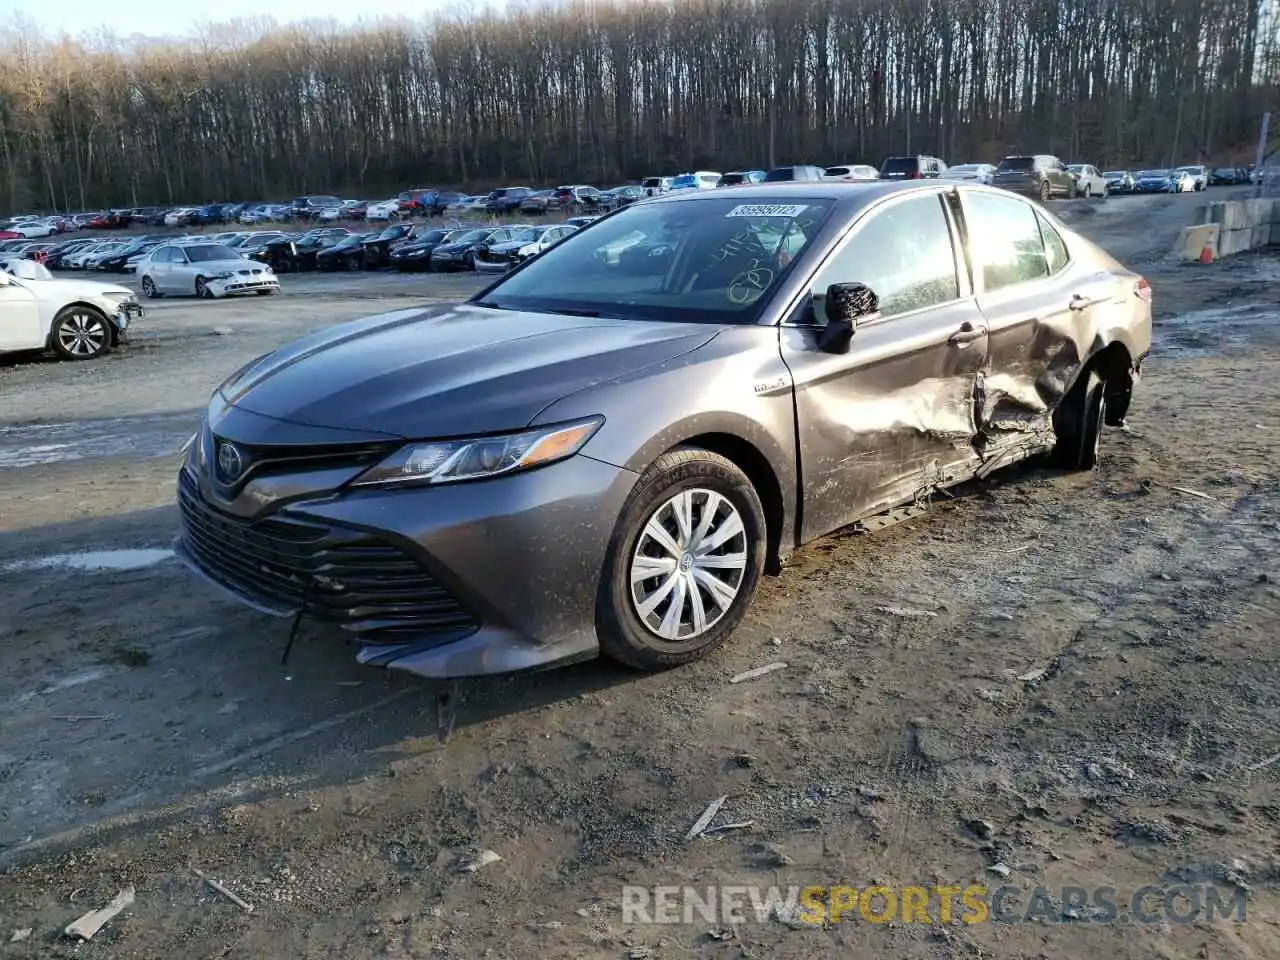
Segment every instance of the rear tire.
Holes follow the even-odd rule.
[[[604,566],[597,601],[596,625],[602,654],[620,663],[641,670],[660,670],[702,658],[721,645],[740,624],[756,590],[764,566],[766,525],[760,498],[748,477],[727,458],[700,448],[678,448],[659,457],[637,482],[617,521]]]
[[[1042,203],[1046,203],[1050,200],[1052,191],[1051,184],[1046,179],[1040,183],[1039,193],[1040,199]]]
[[[1080,377],[1054,413],[1054,425],[1057,441],[1053,451],[1053,458],[1056,464],[1064,469],[1078,471],[1093,470],[1098,463],[1100,440],[1106,413],[1105,382],[1095,369],[1089,369]]]

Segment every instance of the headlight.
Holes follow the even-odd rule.
[[[213,275],[211,279],[218,280],[225,280],[231,278],[233,274],[230,272],[225,271],[215,275]]]
[[[586,420],[541,427],[502,436],[412,444],[403,448],[353,481],[356,486],[408,483],[435,484],[492,477],[538,467],[571,457],[579,451],[604,422],[603,417],[594,417]]]

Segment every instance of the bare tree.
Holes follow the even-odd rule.
[[[279,198],[317,189],[381,196],[409,186],[606,181],[695,168],[732,169],[783,163],[869,161],[903,150],[939,153],[953,161],[986,160],[1012,149],[1039,149],[1101,164],[1165,163],[1197,157],[1227,163],[1248,157],[1261,111],[1280,110],[1280,0],[570,0],[564,3],[416,22],[396,20],[342,28],[327,22],[280,25],[268,20],[206,25],[181,43],[111,37],[46,38],[21,21],[0,36],[0,209],[9,210]]]

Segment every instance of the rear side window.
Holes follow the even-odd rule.
[[[1053,276],[1066,266],[1070,258],[1066,244],[1061,235],[1041,213],[1037,210],[1037,218],[1045,250],[1048,273]]]
[[[917,172],[919,167],[919,160],[915,157],[890,157],[885,160],[880,169],[882,175],[903,174],[911,174]]]
[[[1041,235],[1040,218],[1032,205],[1016,197],[976,192],[966,194],[963,199],[963,208],[968,230],[970,249],[975,268],[982,276],[985,291],[989,292],[1048,277],[1049,270],[1044,241]]]
[[[830,259],[819,272],[812,291],[821,298],[832,283],[860,282],[870,287],[879,297],[881,316],[889,317],[949,302],[960,296],[949,223],[938,194],[928,193],[895,202],[870,214],[845,246]],[[818,323],[826,323],[824,312],[815,305]]]

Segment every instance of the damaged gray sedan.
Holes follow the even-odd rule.
[[[248,364],[217,389],[180,473],[181,554],[194,570],[260,611],[285,616],[311,615],[344,627],[360,646],[359,660],[437,678],[543,667],[604,654],[633,667],[656,670],[700,658],[726,640],[743,618],[763,572],[774,573],[800,544],[1035,454],[1048,453],[1065,469],[1093,468],[1104,426],[1122,424],[1152,334],[1149,284],[1031,201],[987,187],[929,182],[856,184],[800,183],[678,194],[634,204],[591,224],[461,304],[404,310],[319,331]]]

